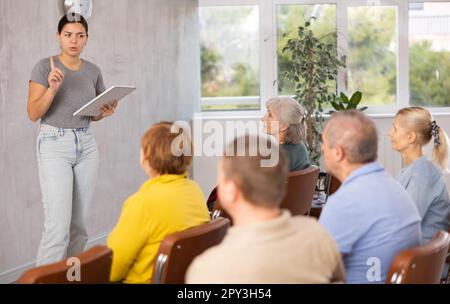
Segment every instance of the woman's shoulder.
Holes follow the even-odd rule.
[[[431,174],[432,173],[436,173],[440,174],[440,171],[438,167],[431,161],[425,156],[423,156],[413,162],[412,167],[414,171],[415,172],[419,172],[420,174],[420,171]]]
[[[302,140],[298,143],[291,143],[293,142],[287,143],[283,143],[280,145],[286,149],[295,150],[299,150],[299,149],[303,150],[304,148],[306,151],[306,147]]]
[[[43,58],[38,61],[37,62],[34,66],[35,69],[44,70],[44,69],[48,69],[50,72],[50,56],[48,57]]]
[[[101,69],[95,64],[87,60],[83,59],[82,59],[84,63],[86,68],[90,71],[97,73],[101,73]]]
[[[37,61],[36,65],[45,65],[50,67],[50,57],[52,56],[47,56],[49,57],[41,58],[41,59]]]
[[[30,77],[30,81],[37,83],[45,87],[48,87],[48,81],[47,79],[49,74],[51,70],[49,57],[45,58],[43,58],[38,61],[34,66],[31,71]]]
[[[187,178],[187,180],[190,186],[194,189],[199,192],[200,192],[204,197],[203,192],[199,184],[195,181],[189,178]]]
[[[301,141],[301,142],[297,144],[299,148],[300,149],[306,151],[307,151],[306,145],[305,145],[303,141]]]
[[[430,183],[428,182],[435,183],[436,179],[440,179],[441,175],[441,172],[438,167],[435,166],[429,159],[425,157],[421,157],[412,163],[409,171],[409,175],[414,179],[420,181],[424,183]]]
[[[289,149],[294,153],[301,155],[308,155],[308,151],[306,147],[306,146],[302,140],[301,142],[294,144],[290,144],[290,145]]]
[[[201,196],[204,197],[203,193],[201,190],[201,188],[197,182],[184,175],[167,174],[169,175],[162,175],[147,182],[142,185],[138,192],[134,193],[134,200],[142,200],[143,197],[146,202],[151,198],[157,201],[159,197],[163,196],[172,195],[177,195],[181,192],[186,194],[187,193],[196,194],[201,193]]]

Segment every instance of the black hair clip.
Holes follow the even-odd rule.
[[[434,146],[439,146],[440,144],[439,131],[440,127],[437,124],[435,120],[434,119],[431,123],[431,133],[434,138]]]

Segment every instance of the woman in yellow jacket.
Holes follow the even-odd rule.
[[[113,252],[113,260],[110,278],[112,282],[122,281],[126,283],[149,283],[152,277],[157,251],[162,240],[169,234],[208,222],[209,215],[202,191],[195,182],[187,178],[188,168],[192,160],[192,156],[175,156],[172,152],[172,144],[179,134],[171,132],[172,123],[161,122],[155,125],[143,136],[141,143],[141,166],[150,179],[141,186],[139,191],[128,198],[125,202],[118,222],[109,237],[107,243]]]

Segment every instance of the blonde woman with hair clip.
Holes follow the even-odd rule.
[[[405,166],[399,174],[397,179],[411,196],[417,207],[422,220],[422,239],[423,243],[429,242],[438,230],[448,231],[450,226],[450,201],[443,174],[448,172],[448,147],[449,141],[447,135],[432,117],[429,111],[420,107],[408,107],[398,111],[396,115],[391,129],[389,135],[393,149],[400,153]],[[431,161],[423,154],[423,148],[432,140],[433,147]]]

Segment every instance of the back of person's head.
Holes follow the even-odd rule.
[[[360,111],[354,110],[335,112],[331,116],[325,127],[325,136],[327,136],[328,144],[332,148],[338,145],[341,147],[344,152],[347,162],[351,164],[363,164],[377,161],[378,141],[377,131],[374,122],[367,116]]]
[[[303,108],[297,101],[292,98],[288,97],[275,97],[270,99],[266,103],[266,108],[271,110],[274,115],[278,118],[279,122],[288,126],[285,136],[284,141],[285,143],[296,144],[300,143],[304,138],[306,129],[305,122],[305,112]]]
[[[437,165],[444,171],[448,171],[448,138],[445,132],[436,122],[429,111],[420,107],[408,107],[402,109],[397,112],[396,117],[399,124],[408,129],[416,133],[416,140],[419,145],[423,146],[429,143],[432,138],[434,139],[433,143],[432,158],[433,162]]]
[[[174,144],[177,143],[177,138],[183,131],[183,129],[177,127],[174,123],[168,122],[161,122],[152,126],[143,136],[141,142],[143,161],[148,163],[152,170],[159,174],[183,174],[187,172],[192,160],[192,156],[181,153],[177,157],[177,153],[174,153]],[[183,141],[179,142],[179,147],[181,151],[184,145],[192,145],[189,137],[183,137]]]
[[[284,151],[275,143],[271,141],[270,153],[278,153],[279,157],[278,162],[272,166],[262,166],[263,160],[270,159],[271,156],[263,156],[258,146],[263,139],[260,137],[247,135],[242,137],[237,138],[232,142],[228,144],[226,151],[233,153],[226,153],[222,160],[222,170],[225,181],[232,181],[244,199],[252,205],[257,207],[272,208],[278,208],[285,194],[288,170],[287,157]]]

